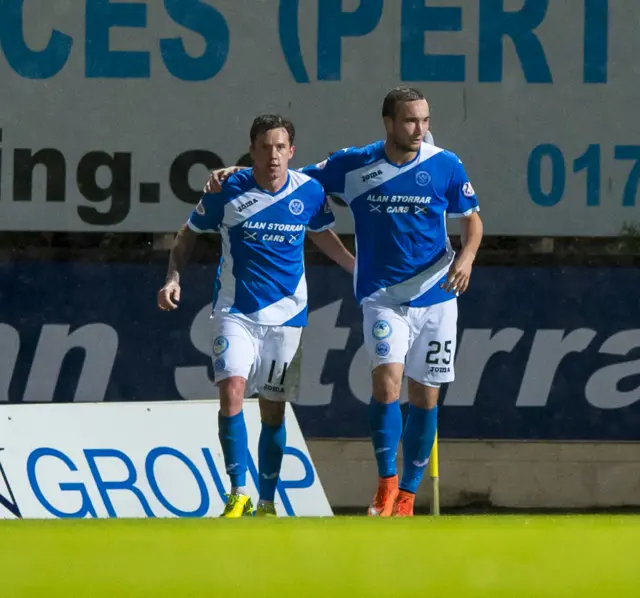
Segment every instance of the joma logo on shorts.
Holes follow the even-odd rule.
[[[431,366],[429,370],[430,373],[446,373],[450,372],[450,367],[438,366]]]
[[[278,386],[274,386],[267,384],[264,385],[264,390],[272,391],[275,392],[284,393],[284,387]]]

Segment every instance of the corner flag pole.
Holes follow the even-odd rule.
[[[439,467],[438,444],[438,434],[436,430],[436,434],[429,462],[430,471],[430,475],[432,483],[432,515],[436,516],[440,515],[439,481]]]

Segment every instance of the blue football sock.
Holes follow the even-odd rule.
[[[259,441],[258,449],[259,471],[259,494],[260,500],[273,502],[286,444],[286,428],[284,423],[278,426],[268,426],[263,421]]]
[[[411,492],[415,494],[423,477],[433,445],[437,428],[437,406],[431,409],[423,409],[410,404],[403,439],[403,474],[399,485],[400,489]]]
[[[218,416],[219,428],[219,438],[223,452],[226,469],[226,471],[230,478],[232,487],[244,487],[246,483],[246,476],[248,465],[248,439],[246,426],[243,411],[240,411],[237,415],[229,417],[224,416],[221,411]]]
[[[378,470],[379,477],[390,477],[397,474],[396,460],[399,443],[402,435],[402,414],[399,400],[389,404],[379,403],[372,397],[369,406],[369,424]]]

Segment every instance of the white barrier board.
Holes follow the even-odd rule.
[[[224,506],[224,495],[230,487],[218,438],[218,401],[172,401],[157,403],[125,403],[5,405],[0,408],[0,518],[91,518],[214,517],[220,514]],[[287,446],[276,497],[276,505],[279,516],[331,516],[332,512],[291,406],[286,405]],[[246,400],[244,409],[250,448],[248,484],[255,505],[257,499],[258,440],[261,426],[257,400]]]

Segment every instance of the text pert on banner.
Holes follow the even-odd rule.
[[[318,162],[342,147],[369,143],[385,135],[379,113],[385,92],[397,84],[418,86],[430,99],[435,141],[461,156],[480,199],[486,235],[611,236],[640,219],[637,196],[640,179],[640,122],[636,116],[640,84],[635,63],[640,50],[637,28],[640,4],[633,1],[617,12],[608,0],[450,0],[446,1],[398,0],[239,2],[235,0],[171,0],[152,2],[85,0],[42,2],[3,0],[0,24],[0,197],[0,221],[6,230],[115,231],[173,232],[183,223],[200,196],[208,169],[236,163],[248,152],[250,123],[258,113],[281,112],[297,125],[295,167]],[[346,208],[337,208],[337,232],[352,232],[354,226]]]

